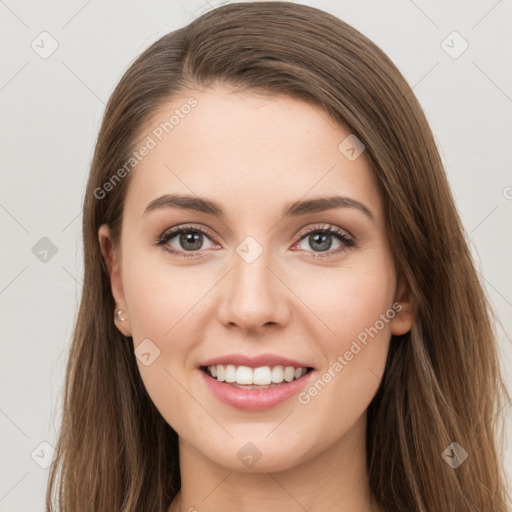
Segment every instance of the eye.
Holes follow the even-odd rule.
[[[300,240],[292,247],[298,247],[304,242],[312,251],[301,247],[300,251],[312,252],[310,257],[317,258],[324,258],[339,254],[356,245],[355,240],[345,231],[335,226],[329,225],[316,225],[306,230],[302,230],[299,234]],[[169,229],[156,239],[155,245],[160,246],[166,251],[172,254],[182,257],[199,257],[202,255],[200,251],[211,248],[215,245],[212,242],[213,235],[205,229],[189,225],[185,225],[178,227]],[[203,244],[205,241],[211,243],[205,247]],[[336,246],[333,250],[333,238]]]
[[[323,258],[328,257],[342,253],[346,251],[351,247],[356,246],[355,241],[348,233],[341,229],[331,225],[316,225],[304,232],[303,230],[299,235],[301,239],[295,247],[299,245],[303,242],[313,250],[312,258]],[[331,250],[333,243],[333,239],[338,246]],[[325,255],[318,253],[326,253]]]
[[[190,226],[181,226],[177,228],[171,228],[157,238],[156,245],[173,254],[179,254],[179,256],[190,257],[201,256],[196,252],[211,248],[212,244],[205,246],[202,244],[207,240],[211,240],[211,235],[205,230],[201,228]]]

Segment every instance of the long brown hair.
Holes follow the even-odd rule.
[[[135,168],[101,195],[97,191],[129,160],[156,109],[190,88],[202,88],[218,83],[271,95],[286,94],[322,107],[327,115],[362,140],[382,196],[396,268],[409,285],[416,307],[414,325],[408,334],[392,337],[385,371],[379,390],[368,408],[367,465],[373,500],[384,511],[503,512],[507,510],[505,475],[497,449],[499,409],[508,395],[500,373],[493,316],[468,249],[468,240],[456,209],[434,139],[423,112],[409,85],[389,58],[365,36],[341,20],[316,8],[289,2],[243,2],[224,5],[201,15],[187,26],[163,36],[140,55],[126,71],[109,100],[98,137],[84,201],[83,218],[84,279],[83,290],[66,372],[62,424],[47,488],[47,511],[54,510],[51,497],[56,489],[59,509],[69,511],[166,511],[180,487],[177,434],[162,417],[147,394],[136,364],[132,339],[122,335],[114,325],[114,303],[107,270],[98,241],[98,228],[106,222],[111,228],[115,248],[119,246],[124,199]],[[468,453],[468,458],[455,470],[441,455],[455,441]]]

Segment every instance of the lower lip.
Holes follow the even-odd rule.
[[[233,386],[225,382],[221,382],[210,376],[204,370],[198,369],[210,391],[221,401],[226,404],[243,410],[252,411],[259,411],[268,409],[276,406],[295,395],[309,382],[314,371],[310,371],[300,378],[288,383],[283,383],[271,388],[261,389],[244,389]]]

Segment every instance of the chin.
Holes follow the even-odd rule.
[[[243,441],[239,438],[232,439],[219,445],[219,449],[211,451],[211,445],[207,447],[207,451],[203,451],[203,454],[215,463],[232,471],[247,473],[277,472],[286,470],[296,466],[307,460],[312,454],[308,455],[306,443],[302,441],[291,444],[290,439],[273,433],[269,436],[276,436],[273,440],[262,438],[260,429],[254,437],[245,435]]]

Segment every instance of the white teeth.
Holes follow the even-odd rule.
[[[295,368],[291,367],[286,367],[284,373],[284,378],[287,382],[291,382],[294,378],[295,372]]]
[[[276,366],[272,368],[271,377],[271,381],[274,383],[279,383],[283,381],[284,377],[284,370],[283,366]]]
[[[297,368],[289,366],[285,367],[280,365],[272,367],[268,366],[253,368],[246,366],[237,366],[229,364],[227,365],[220,365],[208,366],[207,370],[210,375],[220,381],[242,385],[252,385],[267,386],[271,384],[279,384],[284,381],[289,382],[300,378],[307,372],[307,368]]]
[[[225,381],[229,383],[232,383],[236,381],[236,369],[234,365],[226,365],[225,368]]]
[[[271,371],[270,367],[266,366],[267,367],[258,367],[253,370],[253,384],[260,385],[267,385],[271,383]]]
[[[236,370],[236,382],[239,384],[253,384],[253,372],[251,368],[246,366],[239,366]]]

